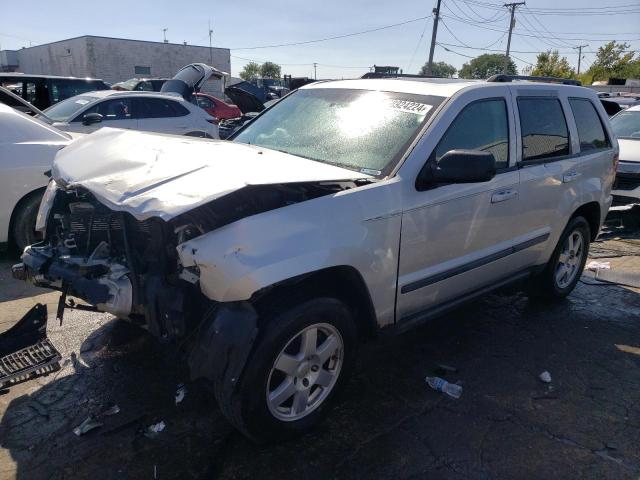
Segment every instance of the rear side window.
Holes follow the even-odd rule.
[[[588,99],[578,98],[572,98],[569,101],[577,127],[579,142],[581,151],[585,151],[609,148],[611,144],[608,139],[599,116],[592,103]]]
[[[137,100],[139,106],[138,110],[139,114],[139,118],[166,118],[184,116],[188,114],[188,110],[174,101],[157,98],[141,98]]]
[[[517,98],[522,138],[522,161],[535,161],[570,155],[568,129],[560,101],[555,98],[534,97],[530,98]]]
[[[437,161],[450,150],[459,149],[468,149],[486,151],[493,153],[497,168],[506,168],[508,164],[508,124],[506,102],[502,99],[490,99],[474,102],[465,107],[458,115],[442,138],[434,151],[435,159]]]

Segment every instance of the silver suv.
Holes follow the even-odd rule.
[[[240,431],[256,441],[272,441],[304,432],[324,416],[351,373],[358,342],[383,332],[403,331],[502,285],[525,279],[534,294],[560,300],[573,290],[584,266],[590,242],[596,237],[609,206],[619,148],[595,91],[576,86],[522,81],[494,82],[370,79],[313,83],[295,91],[243,127],[229,143],[104,128],[60,151],[37,220],[45,240],[26,249],[13,275],[62,291],[61,308],[92,308],[140,323],[162,340],[183,346],[192,376],[211,379],[221,410]],[[65,301],[66,294],[84,299],[90,306]]]

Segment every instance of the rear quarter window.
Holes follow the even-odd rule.
[[[606,134],[600,117],[591,101],[585,98],[570,98],[569,102],[576,124],[581,152],[595,150],[610,148],[611,144]]]

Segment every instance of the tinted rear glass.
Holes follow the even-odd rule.
[[[570,154],[568,129],[560,101],[554,98],[532,97],[530,98],[521,98],[517,99],[521,127],[522,143],[522,161],[534,161],[564,156]]]
[[[577,128],[581,151],[585,151],[597,149],[607,148],[611,146],[606,135],[599,116],[593,105],[588,99],[575,98],[569,100]]]
[[[106,89],[106,86],[103,82],[97,81],[56,79],[50,79],[51,97],[51,102],[55,103],[80,94],[93,91]]]

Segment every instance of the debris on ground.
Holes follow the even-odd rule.
[[[161,432],[165,429],[166,425],[164,421],[160,421],[160,422],[150,425],[145,429],[144,434],[146,437],[150,438],[154,438]]]
[[[551,383],[552,380],[551,375],[548,371],[545,371],[541,373],[538,378],[543,382],[546,383]]]
[[[117,404],[113,403],[107,404],[106,409],[99,414],[98,417],[108,416],[112,416],[117,414],[120,413],[120,408]]]
[[[92,430],[103,426],[103,423],[99,422],[94,415],[91,415],[85,419],[80,425],[73,429],[73,433],[77,436],[83,435]]]
[[[590,270],[595,271],[603,269],[610,270],[611,266],[610,262],[602,262],[594,260],[592,260],[586,265],[586,269]]]
[[[426,377],[425,380],[429,386],[435,390],[442,392],[453,398],[457,399],[461,397],[462,391],[462,386],[448,382],[440,377]]]
[[[175,394],[175,405],[177,405],[183,401],[187,392],[187,390],[186,386],[182,383],[178,385]]]
[[[450,365],[444,364],[436,364],[436,368],[435,370],[439,372],[450,373],[457,373],[458,369],[455,367]]]

